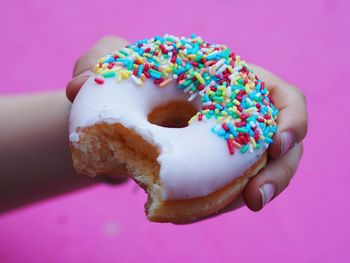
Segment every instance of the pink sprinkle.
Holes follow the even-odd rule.
[[[97,84],[102,85],[104,82],[104,80],[99,78],[96,78],[94,79]]]

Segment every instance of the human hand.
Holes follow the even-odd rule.
[[[250,180],[243,192],[243,198],[246,205],[253,211],[258,211],[263,208],[266,204],[281,193],[288,185],[295,173],[303,152],[302,141],[306,135],[308,122],[307,118],[306,99],[304,94],[296,87],[288,83],[266,70],[251,64],[251,69],[263,80],[268,88],[273,99],[276,107],[280,111],[278,115],[278,129],[273,138],[274,142],[270,146],[268,150],[269,158],[266,167]]]
[[[280,110],[278,117],[278,130],[273,137],[274,141],[268,149],[269,159],[266,167],[250,180],[243,192],[243,199],[245,204],[253,211],[258,211],[270,201],[281,193],[288,185],[295,173],[302,154],[302,141],[306,134],[307,130],[307,121],[306,100],[304,95],[300,90],[284,81],[266,70],[257,66],[251,65],[252,70],[263,80],[270,91],[272,97],[275,102],[275,106]],[[74,67],[73,78],[67,85],[66,93],[69,100],[73,101],[79,90],[89,76],[98,59],[113,50],[124,47],[127,43],[125,40],[115,37],[106,37],[101,40],[89,51],[79,58]],[[243,201],[237,201],[232,207],[236,208],[240,206],[238,203]]]

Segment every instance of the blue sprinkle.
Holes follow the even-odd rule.
[[[187,71],[188,70],[192,68],[192,64],[189,62],[187,62],[185,67]]]
[[[182,63],[182,61],[180,57],[177,57],[176,62],[177,64],[181,65]]]
[[[265,137],[265,142],[270,144],[271,143],[274,141],[269,137]]]
[[[152,78],[156,79],[160,79],[162,76],[151,71],[149,72],[151,73],[149,73]]]
[[[105,60],[104,63],[108,63],[113,62],[115,61],[114,57],[111,56]]]
[[[236,138],[238,135],[237,131],[236,131],[231,123],[227,123],[227,125],[229,129],[229,130],[234,137]]]
[[[216,103],[215,106],[215,107],[221,111],[222,109],[223,111],[223,108],[220,104]]]
[[[208,102],[210,99],[208,95],[209,94],[205,94],[202,98],[203,103],[204,102]]]
[[[141,64],[138,69],[138,74],[137,72],[138,76],[141,76],[143,69],[144,66]]]
[[[218,59],[217,58],[218,53],[215,54],[209,54],[206,58],[207,61],[210,60]]]
[[[221,136],[225,136],[226,132],[225,130],[221,128],[220,130],[219,128],[218,135]]]

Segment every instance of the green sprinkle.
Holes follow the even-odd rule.
[[[240,151],[242,152],[240,153],[245,153],[248,149],[248,145],[247,144],[243,146],[242,146]]]
[[[114,71],[110,71],[105,73],[104,72],[103,77],[107,78],[114,77],[116,75]]]

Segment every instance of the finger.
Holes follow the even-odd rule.
[[[273,138],[274,142],[269,146],[269,155],[273,157],[277,157],[287,152],[294,144],[302,141],[307,132],[307,118],[306,99],[303,93],[297,88],[289,84],[266,70],[256,66],[252,65],[253,70],[266,84],[274,101],[275,106],[279,111],[277,122],[278,122],[278,128]]]
[[[243,192],[243,198],[246,204],[250,209],[254,211],[258,211],[263,208],[266,204],[279,194],[287,187],[295,172],[297,168],[300,159],[302,155],[302,143],[298,144],[287,153],[281,157],[277,159],[268,162],[267,166],[255,177],[248,183]]]
[[[96,43],[95,46],[78,59],[74,67],[73,74],[73,79],[68,83],[66,91],[67,98],[71,101],[73,101],[76,95],[89,76],[92,72],[91,71],[97,63],[97,60],[110,52],[114,50],[120,49],[126,45],[127,45],[127,41],[121,38],[112,36],[107,36],[109,37],[105,37]]]
[[[92,73],[92,71],[87,71],[83,73],[74,78],[67,84],[66,93],[67,98],[72,102],[73,102],[77,94],[82,86],[86,81]]]

